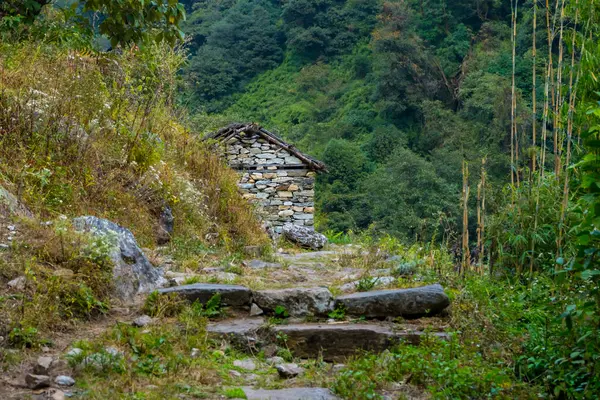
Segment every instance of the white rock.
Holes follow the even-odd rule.
[[[235,360],[233,364],[235,366],[239,368],[241,368],[245,370],[252,371],[256,369],[256,365],[252,360],[248,359],[244,360]]]
[[[21,276],[12,280],[7,283],[8,287],[15,290],[21,290],[25,289],[26,282],[26,278],[25,276]]]
[[[61,376],[57,376],[54,381],[57,385],[64,386],[72,386],[75,384],[75,380],[71,377],[70,376],[60,375]]]

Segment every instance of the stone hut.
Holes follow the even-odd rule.
[[[326,168],[323,163],[301,152],[296,148],[279,137],[256,124],[246,124],[234,123],[207,136],[206,140],[214,140],[221,146],[222,154],[227,157],[228,165],[239,172],[240,178],[238,185],[244,197],[257,205],[258,212],[269,229],[276,233],[280,233],[284,224],[291,223],[297,225],[314,226],[314,185],[316,173],[325,172]]]

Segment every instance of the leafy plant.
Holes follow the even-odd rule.
[[[345,307],[343,304],[339,303],[340,304],[337,304],[334,310],[328,314],[329,318],[331,318],[337,320],[341,320],[345,319],[346,313]]]
[[[288,318],[289,316],[289,314],[285,307],[281,305],[277,305],[274,310],[274,314],[276,318],[282,318],[280,319]]]
[[[24,348],[32,348],[37,346],[42,343],[39,337],[38,329],[34,327],[28,326],[30,327],[14,327],[10,332],[8,338],[9,341],[12,346]]]

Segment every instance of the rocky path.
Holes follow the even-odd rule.
[[[194,271],[178,272],[176,264],[166,274],[170,286],[158,291],[163,296],[169,294],[188,301],[207,302],[218,293],[224,314],[209,322],[207,329],[208,338],[216,348],[233,349],[233,354],[239,354],[228,371],[225,381],[243,392],[238,394],[248,399],[338,399],[327,387],[313,387],[315,368],[326,377],[317,379],[321,384],[329,382],[342,371],[348,358],[368,352],[379,353],[398,345],[407,344],[419,345],[425,337],[446,341],[444,313],[450,302],[441,285],[432,284],[406,288],[406,281],[399,281],[394,258],[368,252],[357,246],[330,246],[328,250],[322,251],[288,253],[280,251],[265,260],[255,259],[244,260],[233,268],[211,266]],[[87,398],[68,386],[71,369],[65,362],[66,356],[81,339],[97,337],[121,324],[145,327],[154,320],[142,314],[140,305],[114,310],[101,322],[85,325],[85,332],[74,332],[59,338],[53,347],[23,360],[19,369],[5,375],[0,382],[0,394],[8,399],[30,398],[59,400],[69,396]],[[400,392],[404,398],[427,398],[421,392],[402,386],[396,392],[380,393],[390,399],[398,398]],[[121,354],[114,347],[101,354]],[[225,398],[214,393],[204,398]]]

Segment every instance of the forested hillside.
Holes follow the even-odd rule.
[[[459,226],[462,159],[472,162],[478,171],[481,158],[486,157],[490,183],[504,183],[509,175],[510,150],[512,53],[511,3],[496,1],[431,1],[305,0],[271,1],[228,0],[187,2],[190,13],[186,26],[192,55],[185,70],[186,102],[197,111],[223,114],[225,120],[250,120],[262,123],[326,162],[331,173],[321,177],[318,188],[321,229],[340,231],[372,228],[402,237],[428,239],[435,229],[451,229]],[[516,43],[516,121],[520,144],[522,165],[526,165],[531,122],[532,72],[532,2],[519,3]],[[543,99],[543,76],[547,46],[544,9],[538,9],[537,68],[537,98]],[[538,120],[542,114],[542,101],[538,101]],[[472,181],[477,181],[479,175],[473,172]]]
[[[429,400],[516,399],[596,400],[600,389],[600,30],[600,4],[595,0],[386,0],[59,0],[0,0],[0,399],[269,399]],[[323,167],[273,133],[326,162],[329,172],[317,177],[317,230],[312,228],[314,174]],[[265,228],[275,218],[281,227],[281,236]],[[215,132],[231,121],[251,122]],[[215,145],[226,141],[227,161]],[[241,175],[227,165],[250,168]]]

